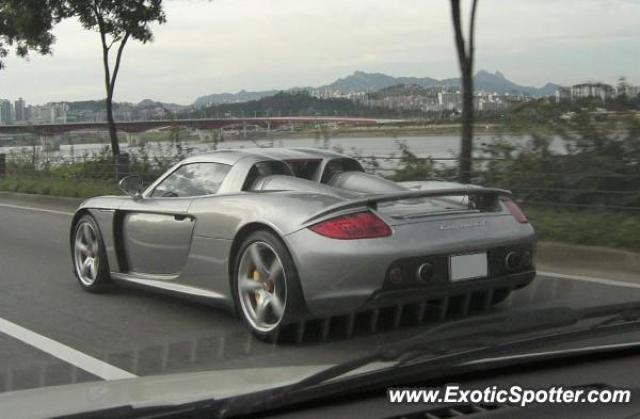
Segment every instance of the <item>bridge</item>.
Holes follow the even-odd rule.
[[[382,121],[369,118],[341,117],[259,117],[231,118],[158,120],[142,121],[128,121],[116,122],[117,130],[128,133],[139,133],[152,130],[186,128],[201,130],[221,129],[227,127],[254,125],[269,129],[296,124],[302,125],[319,124],[331,124],[354,126],[374,126]],[[0,134],[34,134],[44,136],[59,135],[70,132],[81,131],[104,131],[108,130],[107,122],[78,122],[72,123],[25,125],[0,125]]]

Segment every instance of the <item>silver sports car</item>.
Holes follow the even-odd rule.
[[[394,182],[365,172],[359,161],[324,149],[258,149],[223,150],[183,160],[143,190],[141,178],[132,175],[119,183],[128,196],[109,196],[87,199],[73,216],[70,239],[74,272],[82,288],[92,292],[102,291],[121,281],[201,298],[234,310],[258,337],[271,340],[286,324],[372,310],[383,318],[391,306],[423,317],[426,303],[460,297],[468,305],[471,298],[479,298],[489,305],[502,301],[512,290],[529,284],[535,276],[533,261],[535,246],[534,230],[507,191],[445,182]]]

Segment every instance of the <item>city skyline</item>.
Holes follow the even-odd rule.
[[[461,111],[462,97],[460,89],[454,86],[437,86],[425,87],[418,85],[397,85],[397,84],[374,91],[353,90],[311,89],[305,90],[310,97],[321,99],[343,99],[371,109],[386,109],[396,111],[416,111],[433,115],[454,115]],[[106,122],[106,109],[99,102],[50,102],[44,105],[30,105],[22,97],[13,102],[0,98],[0,125],[30,125],[87,122]],[[254,107],[264,99],[270,99],[270,92],[261,92],[265,94],[259,100],[229,100],[226,96],[223,102],[210,102],[185,106],[166,104],[146,100],[138,104],[120,103],[114,112],[114,118],[119,121],[143,121],[172,118],[177,115],[190,118],[190,114],[214,106],[217,117],[239,116],[228,111],[223,111],[220,115],[220,106],[246,104]],[[539,97],[548,103],[550,99],[556,103],[592,98],[604,105],[610,100],[622,97],[632,100],[640,99],[640,86],[634,86],[627,83],[621,83],[617,86],[601,83],[581,83],[566,87],[557,86],[553,93],[549,92]],[[521,104],[536,99],[526,93],[489,91],[485,89],[479,89],[474,92],[474,110],[479,113],[494,113],[508,111],[515,105]],[[257,117],[269,116],[263,108],[259,114],[255,108],[246,112]],[[289,98],[298,97],[300,90],[289,91]],[[281,116],[281,110],[270,110]],[[245,116],[244,109],[238,115]]]
[[[392,4],[381,0],[354,0],[347,3],[331,0],[322,3],[298,0],[275,0],[267,7],[255,0],[221,0],[210,2],[193,0],[188,2],[166,2],[168,24],[155,28],[155,42],[145,45],[132,43],[125,53],[121,77],[116,88],[116,101],[136,103],[145,98],[188,105],[201,95],[213,93],[286,89],[297,86],[319,86],[357,70],[402,76],[457,77],[459,73],[453,43],[448,2],[403,1]],[[640,27],[635,23],[640,15],[640,3],[627,0],[598,0],[555,2],[544,0],[514,3],[503,0],[480,1],[478,16],[476,69],[499,69],[522,85],[541,86],[548,81],[568,86],[588,79],[614,84],[619,75],[625,75],[631,84],[640,84],[637,47],[640,43]],[[29,103],[42,104],[52,101],[94,100],[104,97],[97,33],[82,30],[77,22],[65,21],[55,29],[57,39],[52,56],[32,56],[28,62],[9,55],[6,69],[0,71],[0,96],[13,99],[24,97]]]
[[[21,95],[15,98],[7,97],[0,97],[0,101],[4,101],[11,102],[15,108],[18,101],[22,101],[21,106],[28,106],[41,107],[54,104],[104,100],[104,97],[88,98],[80,98],[76,100],[61,100],[58,98],[51,98],[41,103],[32,103]],[[304,88],[313,95],[317,95],[318,88],[328,86],[328,83],[323,86],[292,86],[288,88],[278,89],[271,89],[271,91],[289,91]],[[619,80],[615,82],[609,83],[598,80],[585,80],[558,87],[565,88],[571,88],[572,86],[586,83],[597,84],[607,84],[614,88]],[[151,100],[155,101],[157,99],[149,96],[140,101],[134,102],[124,100],[120,101],[116,100],[117,103],[135,105],[141,102]],[[357,90],[328,90],[329,93],[363,93],[365,91]],[[253,93],[260,93],[258,92],[252,92],[246,89],[242,89],[234,92],[216,92],[212,94],[230,94],[234,95],[242,92]],[[175,105],[186,107],[197,105],[197,100],[187,103],[175,103]],[[492,93],[492,91],[476,87],[476,92]],[[370,93],[374,93],[379,89],[367,90]],[[399,78],[404,77],[402,76],[384,75]],[[625,75],[620,75],[625,77],[627,84],[629,80]],[[357,71],[353,74],[362,73],[361,71]],[[497,69],[496,74],[502,74]],[[479,72],[486,72],[486,70],[479,70]],[[507,77],[507,82],[512,82]],[[553,81],[547,82],[553,84]],[[552,93],[547,96],[553,96]],[[337,79],[335,82],[342,79]],[[327,97],[333,96],[330,94]],[[632,86],[635,85],[628,83]],[[156,101],[162,103],[161,101]]]

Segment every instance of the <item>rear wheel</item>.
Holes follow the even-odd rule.
[[[301,303],[298,278],[294,263],[287,249],[280,239],[271,232],[261,230],[253,233],[243,242],[235,262],[234,297],[237,309],[244,322],[259,339],[273,341],[283,327],[294,320],[296,307]]]
[[[82,288],[90,292],[99,292],[106,291],[112,284],[109,273],[105,248],[99,228],[93,217],[89,215],[83,215],[75,225],[73,230],[72,255],[75,275]]]

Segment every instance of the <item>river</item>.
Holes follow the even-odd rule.
[[[342,137],[332,138],[326,141],[310,138],[287,138],[252,141],[242,140],[229,140],[218,144],[217,149],[268,147],[293,147],[338,148],[346,154],[366,156],[386,157],[399,152],[398,142],[404,142],[413,153],[420,157],[431,157],[435,159],[449,159],[458,154],[460,139],[458,135],[448,134],[386,137],[371,136],[353,137]],[[68,159],[74,156],[90,155],[96,153],[105,148],[105,144],[78,144],[76,145],[61,145],[59,151],[50,151],[47,156],[53,161],[61,159]],[[146,149],[150,157],[159,157],[166,156],[170,142],[148,142]],[[192,150],[192,154],[204,153],[213,150],[211,143],[191,142],[184,141],[183,146]],[[474,141],[474,145],[478,150],[483,143],[487,143],[495,140],[496,135],[476,135]],[[31,147],[6,146],[0,148],[0,152],[8,153],[31,152]],[[502,137],[515,145],[525,144],[526,138],[512,135],[507,135]],[[125,142],[121,146],[121,152],[139,153],[139,146],[129,146]],[[561,154],[564,150],[561,141],[555,140],[551,148]],[[41,156],[47,154],[38,146]]]

